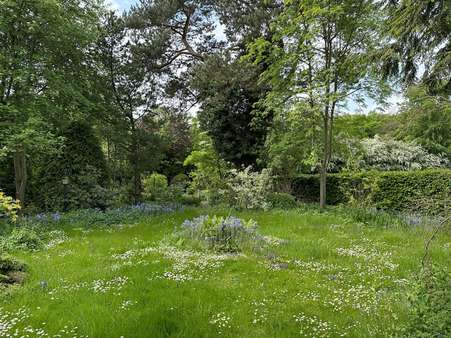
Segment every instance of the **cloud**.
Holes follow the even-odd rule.
[[[118,13],[122,12],[122,9],[120,3],[119,4],[118,0],[110,0],[106,1],[107,8],[114,11]]]

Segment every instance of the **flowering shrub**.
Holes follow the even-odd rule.
[[[429,153],[420,146],[414,143],[408,143],[396,140],[383,140],[377,136],[371,139],[366,139],[362,141],[363,153],[363,158],[360,166],[362,169],[369,168],[380,170],[413,170],[431,168],[440,168],[449,166],[449,161],[443,157]]]
[[[261,239],[256,232],[257,226],[256,222],[252,220],[247,221],[231,216],[227,217],[207,216],[201,216],[190,220],[185,220],[181,227],[182,229],[179,235],[183,238],[198,241],[205,245],[210,249],[220,252],[225,252],[234,253],[239,252],[252,241]]]
[[[6,251],[19,250],[37,250],[43,247],[43,242],[41,238],[35,230],[29,228],[21,227],[15,227],[8,236],[3,237],[0,241],[0,248]]]
[[[19,202],[10,197],[5,195],[4,193],[0,191],[0,218],[5,217],[10,218],[14,223],[17,219],[17,213],[20,209],[20,205]]]
[[[227,186],[228,188],[229,202],[231,206],[240,209],[268,209],[270,206],[267,199],[270,192],[271,184],[271,179],[269,170],[265,169],[260,172],[252,172],[250,167],[248,167],[241,171],[234,169],[230,171],[230,175]]]

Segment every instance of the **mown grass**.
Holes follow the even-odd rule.
[[[135,224],[125,224],[121,227],[87,230],[76,225],[64,229],[71,239],[52,248],[35,252],[19,252],[13,253],[28,265],[29,271],[25,284],[0,291],[0,335],[8,336],[17,331],[19,336],[57,335],[75,337],[85,336],[94,337],[292,337],[383,337],[395,335],[405,322],[408,310],[407,293],[418,270],[424,250],[423,244],[430,231],[422,227],[371,227],[350,221],[342,214],[331,212],[322,214],[306,210],[258,212],[234,212],[236,216],[257,221],[262,234],[285,240],[258,254],[249,252],[237,257],[225,257],[204,253],[197,256],[188,248],[177,248],[175,244],[167,241],[174,229],[185,220],[206,213],[226,216],[227,211],[192,209],[172,214],[150,217]],[[450,237],[445,235],[438,238],[432,249],[433,260],[443,266],[451,266]],[[195,259],[210,262],[206,266],[189,264]]]

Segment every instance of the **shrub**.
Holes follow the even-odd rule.
[[[269,171],[265,169],[260,172],[251,172],[251,166],[241,171],[234,169],[230,171],[227,185],[228,189],[227,193],[230,205],[238,209],[266,209],[270,206],[267,199],[270,192],[271,184],[271,179]]]
[[[147,200],[152,201],[159,201],[167,199],[168,195],[168,181],[166,176],[158,173],[154,173],[144,179],[143,182],[144,196]]]
[[[9,256],[0,254],[0,284],[6,284],[18,282],[17,277],[14,278],[11,274],[17,272],[25,272],[26,268],[25,264]]]
[[[294,196],[290,194],[286,193],[275,192],[273,193],[269,193],[267,199],[269,204],[272,208],[289,209],[296,208],[298,205]]]
[[[22,227],[15,227],[8,236],[4,236],[0,241],[0,248],[6,251],[21,250],[38,250],[42,248],[44,244],[41,238],[36,231],[30,228]]]
[[[184,194],[178,198],[178,201],[184,205],[195,206],[199,206],[201,203],[201,199],[193,195]]]
[[[42,165],[36,173],[36,180],[34,185],[40,188],[33,193],[33,203],[41,210],[53,211],[74,210],[84,208],[105,208],[110,206],[112,197],[109,189],[109,177],[107,164],[100,140],[96,137],[94,129],[88,122],[80,121],[73,121],[62,132],[61,136],[63,140],[63,151],[54,153],[44,156]]]
[[[231,216],[227,217],[207,216],[202,216],[189,220],[185,220],[181,227],[181,231],[178,235],[182,238],[198,241],[209,249],[220,252],[233,253],[240,252],[254,240],[258,238],[256,231],[258,225],[252,220],[247,221]]]
[[[19,202],[10,197],[5,195],[1,190],[0,192],[0,218],[1,218],[5,217],[11,219],[14,223],[17,219],[17,214],[20,209],[20,205]]]
[[[451,337],[451,276],[449,272],[446,268],[440,268],[433,266],[431,268],[423,271],[410,298],[410,304],[411,304],[408,323],[404,329],[402,337]]]
[[[344,204],[352,201],[365,206],[369,205],[373,208],[398,211],[414,211],[427,212],[433,214],[438,214],[446,212],[446,201],[449,197],[451,184],[451,170],[445,169],[432,170],[389,172],[373,172],[330,174],[327,180],[327,203],[331,205]],[[295,197],[304,202],[319,202],[319,175],[302,175],[292,180],[292,187]]]
[[[26,268],[25,264],[7,255],[0,255],[0,274],[5,275],[10,272],[13,271],[24,271],[27,269]]]
[[[383,170],[412,170],[432,168],[441,168],[449,166],[449,162],[446,157],[430,154],[419,145],[396,140],[383,140],[377,136],[375,138],[362,140],[362,144],[364,151],[363,162],[360,167],[365,168]]]
[[[173,177],[171,181],[171,186],[178,186],[182,188],[184,191],[187,188],[190,182],[189,177],[185,174],[181,173]]]

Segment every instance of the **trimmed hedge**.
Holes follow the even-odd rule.
[[[331,205],[343,204],[348,202],[353,197],[359,202],[365,202],[371,206],[379,209],[400,211],[413,209],[420,205],[432,214],[442,212],[446,209],[445,201],[450,199],[451,185],[451,169],[436,169],[434,170],[408,171],[376,172],[344,173],[340,174],[329,174],[327,181],[327,203]],[[294,178],[291,182],[292,194],[304,202],[319,202],[319,175],[304,175]]]

